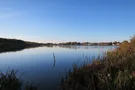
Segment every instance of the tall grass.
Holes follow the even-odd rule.
[[[13,70],[9,70],[5,73],[0,72],[0,90],[37,90],[37,87],[36,87],[29,83],[25,84],[23,88],[23,84],[21,80],[20,81],[20,77],[17,77],[16,73],[17,75],[17,71]]]
[[[67,77],[62,79],[61,88],[61,90],[135,90],[135,36],[129,41],[131,42],[124,41],[116,50],[109,52],[106,53],[104,57],[100,58],[99,57],[94,59],[92,63],[86,62],[88,63],[84,63],[81,67],[77,67],[77,65],[74,65],[73,70],[74,71],[70,71],[67,75]]]
[[[16,79],[16,72],[17,71],[11,70],[9,71],[5,74],[4,75],[1,71],[0,76],[0,90],[21,90],[22,83],[21,82],[17,77]]]

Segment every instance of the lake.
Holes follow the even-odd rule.
[[[104,55],[102,54],[109,50],[113,50],[117,47],[115,46],[54,46],[52,47],[42,47],[27,49],[21,50],[23,51],[9,52],[1,53],[0,56],[0,71],[5,72],[10,68],[10,69],[14,69],[19,71],[17,74],[18,78],[24,71],[23,77],[22,75],[21,80],[25,83],[28,81],[32,83],[34,85],[39,85],[39,90],[57,90],[58,86],[60,83],[62,76],[64,76],[67,70],[68,71],[71,67],[72,69],[73,64],[83,62],[85,59],[85,57],[90,58],[93,56]],[[54,59],[55,57],[55,61]]]

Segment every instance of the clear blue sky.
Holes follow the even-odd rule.
[[[77,41],[81,41],[79,42],[87,41],[91,42],[110,41],[115,41],[115,40],[119,41],[128,40],[132,36],[135,34],[135,0],[0,0],[0,37],[15,38],[17,38],[25,40],[43,42],[56,42]]]

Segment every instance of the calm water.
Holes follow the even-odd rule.
[[[9,67],[11,69],[19,70],[18,77],[21,73],[25,72],[25,73],[21,78],[24,82],[28,82],[26,81],[32,82],[33,85],[35,85],[39,84],[39,90],[58,90],[56,89],[60,82],[62,76],[64,76],[66,70],[68,71],[72,66],[73,64],[78,62],[79,61],[80,63],[83,62],[85,56],[90,57],[95,56],[99,56],[97,55],[102,54],[105,52],[109,50],[112,50],[116,48],[116,46],[65,46],[61,47],[57,46],[58,47],[54,46],[55,47],[42,47],[29,49],[21,50],[23,51],[11,52],[1,53],[0,56],[0,70],[3,72],[7,71]],[[54,53],[56,60],[55,64],[54,61],[53,53]],[[45,89],[42,89],[43,88]]]

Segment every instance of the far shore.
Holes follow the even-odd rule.
[[[31,42],[15,39],[10,39],[4,38],[0,38],[0,53],[5,52],[19,51],[24,49],[31,48],[41,47],[45,46],[49,47],[58,46],[62,47],[69,46],[116,46],[120,45],[120,42],[114,41],[116,42],[103,42],[97,43],[85,42],[79,43],[81,42],[69,42],[54,44],[56,43],[43,43]]]

